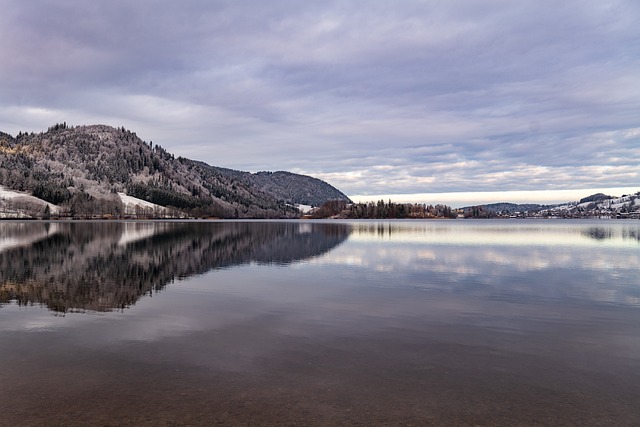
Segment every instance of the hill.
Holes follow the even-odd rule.
[[[540,216],[551,216],[581,218],[589,217],[604,218],[629,218],[640,219],[640,192],[616,197],[599,193],[590,196],[577,201],[555,206],[540,212]]]
[[[552,217],[575,218],[640,218],[640,191],[638,193],[616,197],[599,193],[594,194],[576,201],[553,205],[497,203],[465,207],[461,209],[466,217],[481,218],[504,217]]]
[[[60,214],[74,217],[83,216],[123,215],[126,210],[119,193],[148,202],[159,208],[152,211],[148,206],[141,208],[147,216],[171,215],[212,216],[227,218],[265,218],[296,217],[300,213],[292,204],[319,204],[333,198],[348,200],[345,195],[325,182],[311,177],[284,172],[261,172],[256,174],[211,166],[202,162],[175,156],[160,146],[145,142],[130,130],[102,125],[68,127],[65,123],[56,125],[41,133],[19,133],[16,137],[0,132],[0,185],[6,189],[21,192],[45,201],[59,208]],[[52,213],[51,206],[43,204],[32,209],[34,217]]]
[[[519,204],[504,202],[500,203],[495,203],[476,206],[471,206],[463,207],[462,209],[466,216],[476,217],[481,216],[486,216],[511,215],[518,212],[528,212],[533,213],[550,207],[549,205],[531,204]]]
[[[233,177],[276,197],[289,203],[314,206],[319,206],[330,200],[338,200],[350,202],[349,198],[337,189],[316,178],[283,171],[271,172],[259,172],[254,174],[247,172],[242,172],[224,168],[214,167],[222,175]]]

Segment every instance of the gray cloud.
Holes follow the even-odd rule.
[[[0,129],[9,132],[40,130],[57,121],[122,125],[178,154],[218,165],[254,171],[284,169],[321,176],[349,194],[550,189],[640,185],[637,166],[640,162],[640,85],[636,84],[640,69],[640,4],[632,0],[551,2],[547,1],[409,1],[398,4],[384,1],[314,2],[279,1],[271,2],[149,1],[123,2],[44,1],[16,2],[0,0],[0,57]]]

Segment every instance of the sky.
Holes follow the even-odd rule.
[[[56,123],[121,125],[176,154],[220,166],[254,172],[286,170],[322,178],[356,200],[387,199],[433,203],[462,199],[476,202],[511,201],[523,197],[532,202],[577,200],[601,189],[615,196],[640,190],[640,2],[636,0],[468,0],[376,1],[197,0],[169,1],[0,0],[0,130],[15,135],[20,131],[39,132]]]

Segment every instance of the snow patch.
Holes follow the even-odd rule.
[[[21,197],[28,196],[27,194],[5,189],[3,186],[0,186],[0,198],[5,199],[11,199]]]
[[[5,200],[23,200],[40,204],[44,205],[48,205],[52,214],[58,214],[60,209],[58,206],[41,199],[33,196],[25,192],[20,192],[6,189],[5,187],[0,185],[0,200],[4,199]]]
[[[125,207],[132,207],[139,206],[143,208],[157,209],[164,210],[165,208],[159,205],[131,196],[127,195],[124,193],[118,193],[119,196],[122,202]]]

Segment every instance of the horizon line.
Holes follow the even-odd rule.
[[[540,204],[554,204],[575,202],[585,197],[598,193],[602,193],[619,198],[623,195],[634,194],[640,191],[640,185],[633,187],[608,187],[581,189],[543,190],[517,190],[495,191],[461,192],[415,193],[360,195],[349,196],[350,199],[357,203],[384,200],[390,200],[397,203],[419,203],[452,205],[451,207],[457,208],[474,205],[479,205],[495,203]]]

